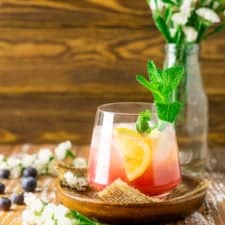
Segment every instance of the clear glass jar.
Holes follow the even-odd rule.
[[[149,124],[153,127],[158,121],[155,111],[155,107],[148,103],[129,102],[125,103],[115,103],[103,105],[98,108],[93,133],[88,165],[88,176],[89,184],[96,190],[101,190],[117,179],[120,179],[144,193],[150,195],[158,195],[166,193],[170,191],[180,183],[181,177],[176,136],[173,124],[164,122],[160,129],[153,129],[150,134],[141,134],[136,131],[136,121],[139,113],[147,109],[152,110],[152,119]]]
[[[173,95],[173,99],[177,99],[183,103],[183,108],[181,111],[176,124],[176,128],[181,164],[184,173],[195,175],[201,175],[201,173],[204,169],[206,164],[208,153],[207,145],[208,123],[208,103],[206,94],[203,85],[200,68],[199,57],[199,45],[195,44],[189,44],[178,46],[175,44],[168,44],[166,47],[166,56],[164,66],[166,68],[176,65],[183,65],[185,69],[184,78],[178,89]]]

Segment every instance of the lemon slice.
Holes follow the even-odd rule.
[[[135,131],[127,128],[115,128],[115,138],[124,160],[124,164],[127,175],[128,181],[132,181],[144,174],[144,173],[148,168],[151,162],[151,151],[150,146],[146,139],[141,135]]]

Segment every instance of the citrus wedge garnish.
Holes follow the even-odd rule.
[[[120,151],[121,151],[124,161],[124,165],[127,175],[128,181],[132,181],[144,174],[144,173],[148,168],[151,162],[151,151],[149,143],[148,143],[144,137],[137,132],[133,130],[126,128],[115,128],[115,136],[116,142]]]

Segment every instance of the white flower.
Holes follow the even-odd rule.
[[[22,215],[22,221],[23,225],[70,225],[74,225],[74,221],[69,218],[67,218],[67,214],[71,211],[70,210],[62,205],[57,205],[52,203],[48,203],[44,205],[41,200],[34,195],[35,194],[27,193],[29,194],[25,194],[25,198],[26,208],[24,211]]]
[[[161,11],[163,9],[164,5],[163,1],[161,0],[149,0],[149,5],[152,11],[158,10]]]
[[[57,225],[73,225],[77,223],[75,223],[70,219],[66,217],[62,217],[57,220]]]
[[[48,204],[44,207],[44,208],[43,212],[42,212],[40,220],[44,223],[46,220],[54,218],[55,210],[56,206],[54,205],[56,204],[50,203]]]
[[[206,20],[207,20],[212,23],[216,23],[220,22],[220,19],[216,12],[210,9],[211,8],[205,8],[203,7],[196,10],[197,15],[201,17]]]
[[[185,26],[187,27],[183,27],[183,30],[186,37],[186,41],[189,42],[195,42],[197,38],[198,34],[198,33],[193,27]]]
[[[23,167],[25,168],[30,167],[34,167],[34,163],[37,157],[37,155],[35,154],[26,154],[22,157],[22,161],[21,162]]]
[[[72,149],[72,143],[69,141],[65,141],[67,142],[60,143],[55,149],[55,153],[57,160],[64,160],[66,157],[68,151]]]
[[[27,209],[23,211],[22,216],[22,224],[25,225],[31,225],[35,224],[36,219],[37,221],[35,214],[28,209]]]
[[[38,172],[38,174],[46,174],[48,169],[48,163],[46,163],[40,160],[41,159],[36,159],[34,163],[34,166]]]
[[[188,16],[189,17],[191,12],[191,8],[193,0],[183,0],[180,10],[182,11],[180,12],[186,13]]]
[[[9,166],[6,161],[2,161],[0,164],[0,169],[9,169]]]
[[[5,157],[3,154],[0,154],[0,163],[4,161],[5,161],[6,158]]]
[[[179,13],[175,13],[172,17],[172,20],[176,26],[181,25],[185,25],[188,21],[188,17],[189,17],[188,13],[184,12],[177,12]]]
[[[30,211],[36,213],[34,212],[39,212],[43,209],[44,205],[42,201],[33,194],[31,193],[25,193],[24,200],[25,203],[27,207]]]
[[[69,171],[65,173],[64,176],[64,180],[69,187],[73,188],[77,186],[77,181],[78,183],[77,177],[73,175],[74,174],[70,171]]]
[[[19,178],[21,176],[22,172],[22,167],[20,166],[16,166],[12,168],[11,167],[10,173],[10,177],[14,179]]]
[[[55,220],[52,219],[52,218],[49,218],[42,223],[40,223],[40,225],[56,225],[56,223]],[[39,225],[39,224],[38,224]],[[58,224],[57,225],[58,225]]]
[[[57,222],[57,225],[71,225],[73,224],[71,220],[70,219],[66,217],[69,212],[70,212],[68,208],[67,208],[62,205],[58,205],[55,209],[55,212],[54,217]]]
[[[10,170],[10,177],[16,179],[14,178],[19,178],[21,176],[22,170],[21,160],[19,158],[12,156],[13,157],[9,157],[6,162],[7,162],[8,167]]]
[[[54,218],[57,220],[62,217],[64,217],[70,212],[69,209],[62,205],[58,205],[55,209],[54,214]]]
[[[58,175],[57,174],[55,167],[55,161],[53,160],[48,164],[47,169],[48,174],[54,175]]]
[[[170,31],[170,34],[173,38],[175,36],[177,29],[176,28],[172,28],[168,31]]]
[[[42,150],[41,148],[38,154],[38,158],[41,162],[42,160],[42,163],[47,163],[45,164],[49,163],[52,158],[54,158],[54,156],[51,150],[47,148],[43,148]]]
[[[85,158],[81,157],[78,157],[74,159],[73,164],[75,168],[86,168],[87,166],[87,160]]]
[[[21,161],[17,158],[12,156],[13,157],[9,157],[7,160],[7,163],[10,169],[11,168],[16,167],[20,165],[21,165]]]

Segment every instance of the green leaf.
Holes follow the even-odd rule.
[[[167,7],[165,11],[164,17],[165,19],[166,24],[168,24],[171,18],[173,11],[172,13],[172,8],[171,7]]]
[[[171,40],[169,29],[166,23],[163,19],[158,13],[154,13],[153,16],[153,18],[157,27],[159,30],[163,35],[168,42],[172,41],[172,38]]]
[[[176,66],[169,68],[164,71],[162,77],[163,77],[164,87],[168,87],[171,91],[172,92],[180,83],[183,77],[184,72],[184,68],[181,66]]]
[[[146,88],[151,91],[150,84],[150,82],[146,80],[146,78],[145,77],[141,75],[137,75],[136,78],[136,79],[140,84]]]
[[[72,150],[68,150],[66,153],[66,158],[68,158],[68,157],[73,159],[77,156],[75,154]]]
[[[149,125],[149,121],[151,120],[151,112],[150,110],[146,110],[140,113],[136,122],[136,130],[140,133],[150,133],[151,131],[151,129]]]
[[[150,91],[151,91],[155,99],[157,99],[157,101],[163,101],[165,100],[163,95],[161,94],[160,89],[158,84],[154,82],[150,82],[145,79],[142,75],[138,75],[137,74],[136,79],[139,83]]]
[[[147,69],[149,78],[150,81],[155,82],[162,83],[162,71],[159,69],[157,67],[153,61],[148,61],[147,65]]]
[[[177,45],[181,45],[181,44],[184,39],[184,34],[183,30],[181,26],[179,26],[175,34],[174,39],[174,40]]]
[[[157,68],[153,61],[149,61],[147,67],[148,67],[149,81],[142,75],[137,75],[136,80],[143,86],[149,90],[152,94],[157,107],[157,112],[160,119],[170,122],[174,122],[179,111],[181,106],[180,102],[174,102],[172,95],[179,85],[183,78],[184,70],[183,66],[177,66],[171,67],[162,71]],[[149,132],[148,118],[144,120],[144,115],[140,115],[137,121],[136,127],[139,132]]]
[[[177,116],[182,106],[183,105],[179,102],[165,103],[160,103],[156,102],[157,111],[159,119],[173,123],[174,122],[175,122]]]
[[[67,214],[67,218],[74,219],[76,221],[75,224],[82,225],[102,225],[96,221],[92,220],[76,211],[72,210]]]
[[[177,3],[172,0],[163,0],[161,1],[167,4],[176,5],[176,4]]]

